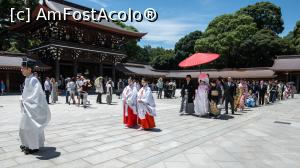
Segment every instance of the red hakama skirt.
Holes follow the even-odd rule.
[[[145,119],[142,119],[138,118],[138,122],[143,129],[151,129],[155,127],[155,124],[154,117],[150,115],[147,113],[146,112]]]
[[[127,127],[131,128],[136,126],[137,124],[137,116],[138,115],[134,114],[133,110],[129,107],[128,108],[128,114],[129,115],[125,116],[125,108],[126,108],[124,104],[124,108],[123,112],[124,110],[123,118],[123,122]]]

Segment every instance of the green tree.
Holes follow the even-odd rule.
[[[15,12],[16,11],[24,10],[24,8],[28,7],[32,10],[35,8],[38,3],[38,0],[28,0],[25,5],[24,2],[26,1],[19,0],[1,0],[0,3],[0,50],[16,52],[22,52],[26,51],[26,49],[32,45],[34,45],[39,42],[38,41],[28,38],[21,34],[14,32],[10,31],[9,28],[12,24],[10,19],[11,17],[11,8],[15,8]]]
[[[175,54],[174,58],[169,58],[176,62],[175,63],[172,67],[169,67],[173,69],[178,69],[178,63],[180,62],[192,54],[196,52],[195,51],[194,49],[196,40],[202,37],[202,32],[197,30],[197,31],[192,32],[188,34],[179,40],[175,45]]]
[[[243,65],[247,67],[256,66],[263,67],[268,66],[272,66],[273,64],[274,56],[278,55],[291,54],[295,52],[295,51],[291,46],[291,42],[285,39],[278,37],[278,35],[272,31],[270,30],[264,29],[260,29],[262,30],[257,31],[251,38],[245,41],[241,44],[241,54],[247,57],[247,61],[245,65]]]
[[[150,62],[153,67],[157,69],[161,69],[165,70],[170,69],[171,65],[174,61],[173,59],[174,55],[174,50],[171,49],[167,50],[161,47],[156,47],[158,48],[152,48],[149,53],[151,60],[151,62]]]
[[[296,25],[293,32],[293,40],[292,40],[294,45],[296,49],[298,54],[300,54],[300,22],[299,20],[296,24]]]
[[[282,17],[281,8],[269,2],[259,2],[253,5],[250,5],[244,8],[242,8],[236,13],[241,14],[246,14],[251,16],[254,20],[257,25],[257,28],[260,29],[268,29],[273,31],[278,34],[282,32],[284,29],[283,24],[284,26],[284,23]]]
[[[240,51],[240,46],[242,42],[248,39],[257,31],[256,24],[253,20],[253,18],[248,15],[238,14],[230,14],[228,15],[223,15],[215,18],[208,26],[208,27],[204,33],[203,38],[197,39],[195,46],[195,51],[204,52],[210,52],[222,54],[220,58],[212,64],[205,65],[204,67],[224,68],[225,67],[238,67],[243,65],[248,59],[242,55]]]

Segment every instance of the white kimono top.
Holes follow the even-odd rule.
[[[47,101],[46,100],[45,94],[38,79],[32,75],[30,76],[25,78],[25,83],[23,91],[21,98],[21,112],[22,116],[20,124],[20,131],[26,132],[26,134],[41,136],[40,134],[43,134],[43,131],[46,125],[49,123],[51,116]],[[29,148],[34,149],[38,149],[39,145],[39,142],[35,142],[38,140],[37,137],[24,136],[28,138],[26,138],[26,142]]]
[[[134,85],[134,84],[130,85],[129,85],[125,87],[123,91],[122,96],[123,108],[125,105],[125,116],[128,116],[128,107],[129,107],[133,110],[134,114],[137,114],[137,94],[138,92],[135,86]]]
[[[143,87],[139,90],[137,100],[141,100],[143,102],[137,102],[138,116],[141,119],[145,119],[145,117],[146,113],[147,113],[152,116],[156,116],[156,107],[153,95],[152,94],[150,87],[146,86],[147,87]]]

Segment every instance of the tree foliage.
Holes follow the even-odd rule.
[[[171,67],[169,68],[176,69],[178,68],[178,66],[177,64],[195,52],[194,49],[195,43],[197,39],[201,38],[202,34],[202,32],[197,30],[197,31],[192,32],[188,34],[179,40],[175,45],[175,55],[173,59],[171,60],[176,62],[176,65],[174,65]]]
[[[241,9],[237,12],[233,14],[229,14],[220,16],[211,21],[205,32],[203,33],[203,37],[197,40],[195,46],[195,50],[201,52],[213,52],[218,53],[222,56],[216,61],[211,64],[205,65],[205,67],[214,68],[234,68],[247,67],[272,66],[275,55],[288,54],[293,54],[295,50],[290,40],[279,37],[278,34],[283,31],[283,21],[282,21],[280,8],[269,2],[261,2]]]
[[[255,23],[257,24],[257,28],[260,29],[268,29],[275,32],[276,34],[281,33],[284,29],[283,24],[284,26],[283,18],[282,20],[281,8],[269,2],[259,2],[253,5],[250,5],[244,8],[242,8],[236,13],[241,14],[245,14],[249,15],[253,18]]]
[[[15,8],[15,11],[18,11],[23,10],[28,7],[32,10],[35,8],[39,1],[37,0],[27,0],[25,5],[25,1],[19,0],[1,0],[0,3],[0,50],[15,52],[25,52],[27,48],[28,48],[38,43],[38,40],[28,38],[23,35],[16,32],[13,32],[8,29],[12,24],[10,18],[11,8]]]
[[[198,52],[209,52],[218,53],[222,56],[212,65],[217,68],[228,67],[237,67],[245,62],[247,58],[240,54],[240,48],[242,43],[246,40],[250,38],[252,34],[254,34],[257,30],[255,22],[254,23],[253,18],[247,15],[239,14],[233,14],[229,15],[224,15],[217,17],[211,22],[203,35],[203,38],[197,39],[195,46],[195,50]]]
[[[292,39],[294,47],[296,48],[298,54],[300,54],[300,22],[299,20],[296,24],[296,25],[293,32],[292,31],[293,35],[293,39]]]

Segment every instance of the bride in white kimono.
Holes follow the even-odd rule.
[[[22,67],[21,69],[22,73],[26,78],[24,84],[25,84],[21,98],[21,113],[22,115],[20,125],[20,130],[19,134],[22,145],[20,147],[25,154],[30,154],[38,152],[39,148],[44,146],[45,137],[44,136],[44,129],[50,120],[51,116],[47,101],[46,100],[45,94],[39,81],[32,73],[35,64],[34,60],[26,59],[22,63]]]
[[[199,79],[199,85],[196,91],[194,103],[194,108],[195,114],[199,116],[199,117],[207,115],[209,111],[209,105],[208,94],[209,88],[205,81]]]

